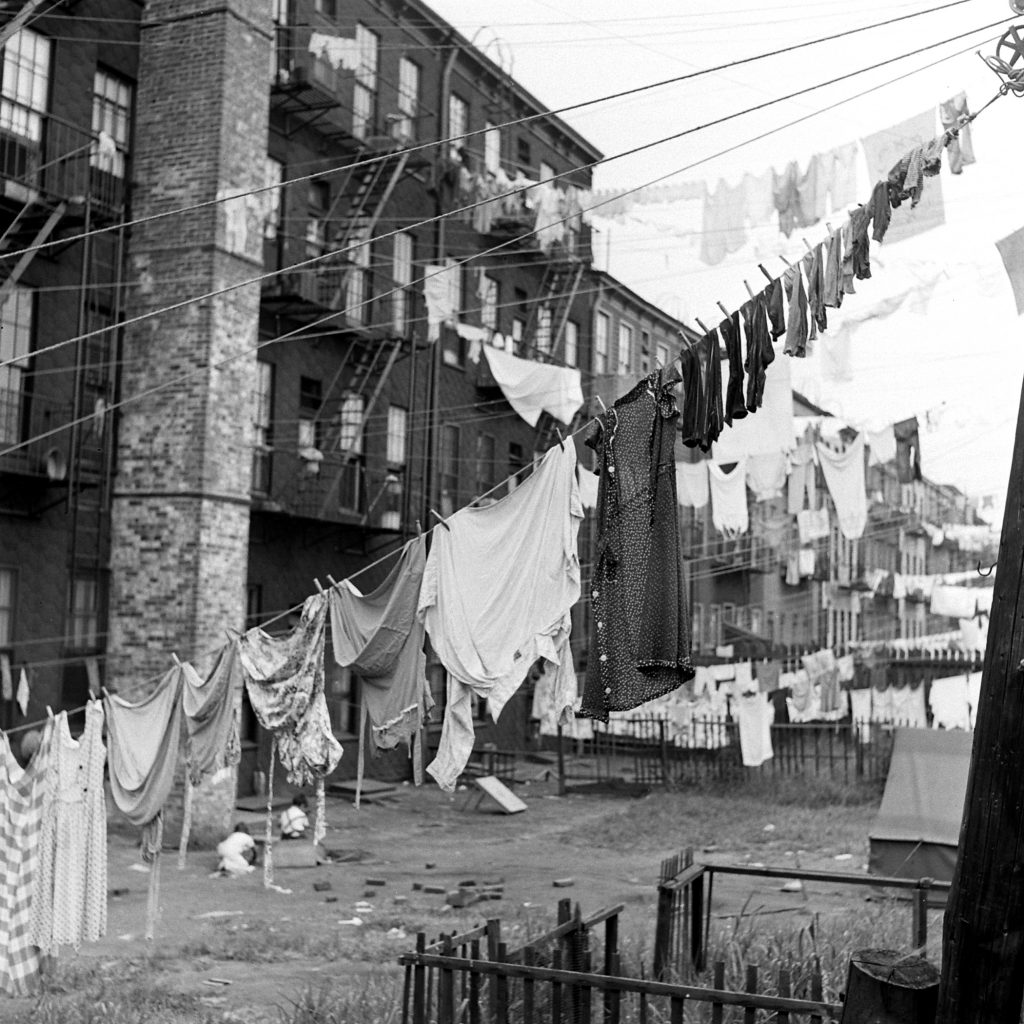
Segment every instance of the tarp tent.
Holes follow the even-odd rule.
[[[928,877],[950,882],[954,871],[974,733],[933,729],[902,728],[895,731],[893,752],[881,805],[869,835],[870,849],[869,872],[878,875],[914,878]]]

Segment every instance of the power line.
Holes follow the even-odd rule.
[[[55,240],[0,255],[0,259],[12,259],[24,254],[57,245],[62,245],[111,231],[143,224],[216,205],[220,203],[319,178],[329,174],[365,167],[403,153],[411,154],[484,135],[487,131],[509,128],[652,90],[732,68],[882,27],[913,18],[969,3],[975,0],[951,0],[951,2],[935,7],[766,52],[603,96],[552,110],[548,110],[444,139],[431,141],[340,166],[331,170],[314,173],[185,207],[149,215],[145,217]],[[1011,19],[1004,19],[943,41],[950,42],[970,34],[1000,25]],[[827,85],[892,62],[887,61],[823,84]],[[925,47],[902,55],[911,57],[932,47]],[[598,165],[599,161],[576,169],[581,170]],[[799,91],[779,101],[801,95]],[[666,141],[682,136],[671,136]],[[744,113],[762,108],[756,107]],[[619,156],[630,155],[637,150]]]
[[[510,197],[520,191],[556,181],[571,174],[643,152],[655,147],[690,135],[843,81],[999,25],[1007,18],[930,44],[874,64],[792,92],[653,141],[563,172],[520,188],[419,221],[411,227],[422,227],[450,217],[469,212],[498,198]],[[108,326],[35,350],[38,355],[123,327],[142,322],[196,303],[202,302],[301,268],[314,265],[325,259],[336,257],[393,237],[399,231],[390,231],[372,238],[298,262],[287,267],[255,276],[127,319],[116,325]],[[510,243],[505,243],[476,254],[473,258],[499,251]],[[0,362],[0,369],[17,361],[15,358]],[[532,232],[513,240],[520,241],[529,236]],[[954,5],[972,0],[953,0]],[[410,283],[423,283],[426,277]],[[673,175],[665,175],[656,182]],[[563,218],[559,223],[565,223],[568,218]]]

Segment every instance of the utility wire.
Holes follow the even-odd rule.
[[[496,196],[468,204],[445,213],[421,220],[411,227],[420,228],[468,212],[501,198],[511,197],[518,192],[548,184],[575,173],[643,152],[655,147],[690,135],[855,77],[999,25],[1007,18],[875,63],[871,65],[789,93],[619,153],[611,157],[605,157]],[[43,354],[119,328],[142,322],[179,309],[214,298],[304,267],[312,266],[328,258],[334,258],[393,237],[401,232],[394,230],[369,239],[301,261],[284,268],[262,274],[126,319],[117,324],[103,327],[36,350],[35,355]],[[505,249],[511,242],[506,242],[476,254],[471,259]],[[678,170],[647,183],[644,188],[682,171]],[[17,361],[18,357],[0,362],[0,369]],[[529,237],[530,233],[510,241],[518,241]],[[422,283],[426,277],[409,284]],[[971,0],[953,0],[958,4]],[[815,110],[809,117],[821,113]],[[587,208],[591,211],[601,204]],[[758,137],[774,133],[777,129]]]
[[[101,228],[0,255],[0,259],[14,259],[26,253],[73,242],[107,232],[140,225],[205,208],[229,201],[312,180],[333,173],[366,167],[396,155],[416,153],[483,135],[489,130],[510,128],[659,88],[828,42],[969,3],[975,0],[952,0],[945,4],[766,52],[614,93],[551,110],[547,110],[440,140],[435,140],[339,166],[332,171],[321,171],[222,197]],[[1013,19],[1006,18],[971,31],[983,31]],[[850,74],[857,74],[885,65],[889,61]],[[912,56],[931,47],[926,47],[903,55]],[[942,41],[949,42],[963,37],[970,32]],[[596,166],[603,160],[577,169]],[[803,94],[799,91],[784,99]]]
[[[935,61],[925,67],[913,70],[886,82],[877,84],[853,96],[838,100],[819,110],[804,114],[783,125],[766,131],[649,181],[591,205],[585,212],[591,211],[609,203],[617,201],[623,197],[666,180],[702,164],[772,135],[872,92],[901,80],[959,54],[955,53]],[[257,344],[222,360],[213,366],[218,368],[270,345],[308,332],[337,318],[350,310],[334,311],[310,325],[306,325]],[[107,411],[111,411],[192,378],[208,371],[205,366],[122,399],[108,406]],[[90,421],[94,417],[90,415],[79,418],[0,451],[1,456],[25,447],[29,444],[58,434],[76,425]],[[454,266],[461,266],[481,256],[493,253],[530,238],[533,232],[525,232],[491,248],[454,262]],[[357,308],[404,289],[393,289],[382,296],[376,296],[353,308]],[[410,285],[426,280],[428,275]],[[930,49],[939,44],[932,44],[924,49]],[[898,57],[882,63],[890,63]]]

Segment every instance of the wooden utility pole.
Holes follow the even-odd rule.
[[[1020,668],[1024,650],[1024,393],[1023,389],[1007,493],[991,614],[957,862],[945,917],[937,1024],[976,1024],[1020,1021],[1024,989],[1024,671]]]

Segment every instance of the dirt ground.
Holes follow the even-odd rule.
[[[864,871],[868,828],[876,810],[871,803],[811,811],[758,800],[657,793],[638,798],[605,794],[557,796],[551,782],[516,787],[528,810],[516,815],[503,815],[493,803],[467,808],[467,793],[444,794],[435,787],[400,787],[394,796],[357,810],[344,800],[329,799],[327,847],[363,859],[315,867],[276,867],[275,881],[284,891],[264,889],[261,869],[242,879],[211,877],[217,858],[211,851],[191,851],[185,870],[178,870],[176,851],[164,853],[161,874],[161,916],[153,943],[143,940],[148,880],[130,839],[112,835],[109,850],[109,921],[106,939],[61,958],[59,974],[71,994],[75,976],[133,977],[144,967],[146,980],[174,992],[200,994],[204,1005],[224,1011],[224,1020],[270,1021],[301,991],[338,978],[397,973],[396,957],[414,945],[416,929],[427,930],[428,938],[496,916],[523,932],[537,932],[551,921],[559,897],[569,896],[586,914],[620,902],[627,906],[621,930],[643,955],[653,941],[655,890],[661,858],[692,845],[700,859],[732,863]],[[803,893],[782,892],[780,881],[723,877],[714,884],[714,915],[760,912],[804,918],[814,912],[843,914],[862,903],[864,894],[810,883]],[[503,880],[505,897],[456,911],[446,907],[444,895],[424,893],[419,885],[441,885],[448,889],[470,880],[481,883]],[[29,1020],[30,1000],[0,1000],[0,1021]],[[260,833],[262,818],[240,813]],[[554,880],[569,878],[573,885],[556,889]]]

